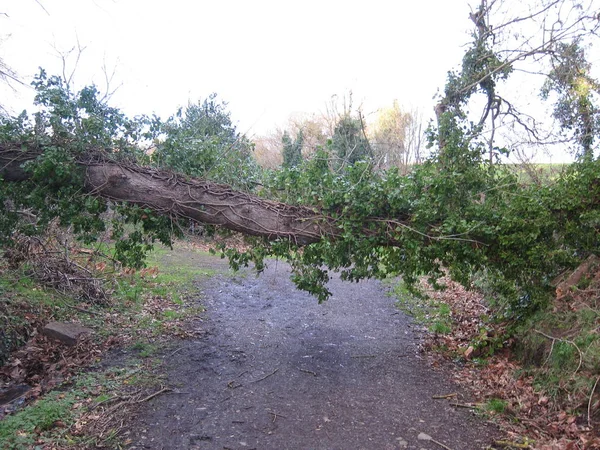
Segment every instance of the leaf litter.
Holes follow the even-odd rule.
[[[456,363],[453,377],[457,383],[468,388],[476,398],[475,409],[491,416],[507,436],[507,440],[497,442],[498,448],[527,448],[541,450],[565,450],[600,449],[599,422],[596,414],[600,407],[600,390],[596,387],[588,396],[568,397],[568,403],[555,403],[552,396],[535,387],[534,379],[518,361],[514,351],[515,340],[504,338],[507,324],[490,322],[489,317],[490,312],[483,295],[445,278],[438,281],[446,287],[442,290],[436,290],[423,279],[421,287],[426,296],[449,305],[452,325],[450,334],[426,333],[422,347],[434,366],[441,365],[441,359],[452,359]],[[580,308],[597,302],[600,283],[600,270],[591,275],[594,281],[584,290],[571,289],[568,308]],[[499,413],[486,408],[486,404],[495,399],[501,401],[503,411]],[[598,377],[590,371],[582,370],[576,375],[580,377]],[[564,294],[556,302],[565,307]],[[587,418],[584,412],[587,405]]]

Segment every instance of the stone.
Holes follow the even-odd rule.
[[[417,436],[418,440],[432,441],[430,440],[432,440],[431,436],[430,436],[425,433],[421,433],[423,432],[419,433],[418,438]]]
[[[74,323],[50,322],[42,329],[42,334],[49,337],[60,341],[67,345],[72,346],[76,344],[79,337],[84,334],[89,334],[93,333],[93,330]]]
[[[408,442],[401,437],[397,437],[399,438],[396,438],[397,444],[398,447],[402,449],[407,448],[408,448]]]
[[[465,350],[464,355],[465,359],[469,360],[471,357],[474,351],[474,347],[472,346],[470,346]]]

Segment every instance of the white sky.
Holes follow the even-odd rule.
[[[292,112],[319,112],[334,94],[342,95],[352,89],[355,107],[362,102],[366,114],[397,100],[406,107],[420,107],[428,117],[432,111],[436,89],[443,87],[447,71],[460,62],[470,26],[468,0],[316,0],[291,1],[249,0],[0,0],[0,11],[8,15],[0,18],[0,35],[5,36],[0,48],[0,56],[28,83],[41,65],[50,74],[61,74],[62,66],[58,51],[66,52],[79,42],[85,49],[75,75],[76,87],[94,83],[104,89],[103,65],[116,72],[112,88],[122,84],[110,102],[131,115],[154,112],[163,117],[173,114],[178,106],[203,98],[214,91],[227,102],[240,131],[252,135],[265,133],[284,123]],[[31,105],[33,93],[30,87],[9,93],[5,88],[1,92],[3,103],[16,112]],[[70,70],[74,64],[73,58],[67,61]]]

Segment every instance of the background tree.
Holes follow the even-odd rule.
[[[288,128],[292,136],[302,132],[303,144],[303,157],[309,157],[320,147],[326,147],[328,139],[332,136],[327,131],[327,124],[324,117],[316,113],[311,114],[296,114],[291,117],[288,122]]]
[[[292,140],[288,132],[286,131],[283,133],[282,140],[283,147],[282,150],[283,164],[281,165],[285,168],[292,168],[297,166],[301,164],[302,160],[302,150],[304,141],[303,136],[302,130],[299,130],[296,136],[296,140]]]
[[[267,134],[252,137],[252,142],[254,146],[254,156],[259,166],[265,169],[270,169],[274,170],[282,166],[283,161],[282,156],[282,147],[281,149],[283,133],[276,129],[275,131]]]
[[[360,112],[358,117],[353,117],[349,114],[341,117],[335,127],[330,146],[336,158],[336,166],[343,167],[347,165],[352,165],[360,161],[366,161],[371,162],[373,158],[373,152],[364,130],[364,122]]]
[[[216,93],[196,104],[189,104],[185,109],[180,108],[177,113],[159,126],[161,134],[152,157],[155,164],[164,168],[168,168],[197,177],[207,178],[245,189],[251,189],[259,176],[258,166],[252,156],[253,146],[251,142],[237,131],[231,120],[226,104],[217,100]]]
[[[583,3],[570,0],[536,0],[529,2],[526,9],[516,8],[513,2],[504,0],[481,0],[469,16],[473,24],[472,40],[465,54],[460,71],[450,71],[443,97],[435,108],[438,120],[443,112],[448,111],[464,125],[474,124],[473,133],[486,147],[489,161],[503,154],[507,147],[526,149],[542,146],[546,151],[557,145],[556,151],[563,151],[565,144],[564,133],[552,126],[551,119],[529,101],[538,94],[556,64],[556,55],[561,53],[560,48],[576,42],[592,44],[600,27],[594,2]],[[443,148],[445,138],[441,135],[440,143]],[[438,126],[442,133],[444,127]]]
[[[272,132],[262,136],[257,136],[253,138],[256,150],[254,154],[257,160],[262,167],[273,169],[280,167],[283,163],[282,139],[285,132],[290,136],[298,136],[301,131],[302,135],[302,154],[303,158],[310,158],[318,148],[321,148],[326,146],[333,133],[333,126],[330,135],[328,120],[321,114],[314,113],[310,114],[295,114],[290,116],[286,124],[283,128],[277,128]]]
[[[0,82],[4,85],[14,90],[14,84],[18,85],[22,85],[24,84],[20,77],[10,65],[4,59],[0,58]],[[0,115],[8,116],[8,112],[5,107],[1,102],[0,104]],[[0,11],[0,19],[6,19],[6,15]],[[0,37],[0,45],[3,39],[5,37]]]
[[[392,167],[398,167],[403,173],[407,173],[412,163],[419,163],[424,133],[418,111],[410,112],[403,111],[395,99],[391,108],[383,108],[378,111],[377,121],[369,127],[369,137],[372,145],[375,161],[378,167],[385,169]]]
[[[591,75],[591,64],[586,58],[585,52],[578,39],[571,42],[558,42],[551,55],[552,68],[541,90],[542,98],[547,100],[552,92],[558,95],[554,108],[553,115],[563,129],[572,132],[583,156],[587,159],[591,160],[595,154],[593,145],[600,130],[600,111],[594,102],[600,92],[600,84]]]

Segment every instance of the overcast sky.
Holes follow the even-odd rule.
[[[422,0],[418,1],[384,0],[357,1],[317,0],[290,1],[248,0],[2,0],[0,6],[3,41],[0,46],[0,56],[28,83],[41,65],[51,74],[62,73],[61,55],[78,44],[85,48],[75,74],[76,87],[94,83],[102,90],[105,84],[103,66],[116,73],[111,88],[119,87],[111,102],[129,114],[154,113],[166,117],[190,100],[194,102],[214,92],[227,102],[240,131],[253,135],[264,133],[284,123],[293,112],[319,112],[333,95],[353,92],[355,106],[361,102],[366,113],[392,104],[394,98],[407,107],[421,107],[429,116],[434,104],[432,98],[443,85],[447,71],[460,63],[464,45],[469,39],[469,2],[465,0]],[[17,112],[31,104],[32,92],[29,88],[14,92],[1,91],[3,102]],[[74,51],[67,61],[68,71],[74,69]]]

